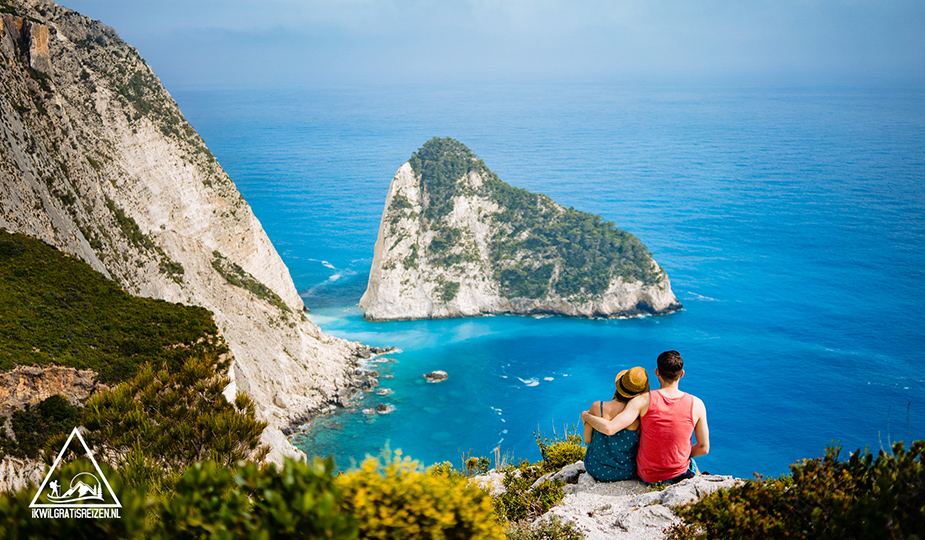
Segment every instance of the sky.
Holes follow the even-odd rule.
[[[925,2],[918,0],[476,0],[162,0],[157,2],[126,0],[64,0],[60,3],[115,28],[123,39],[136,47],[167,87],[296,85],[313,83],[456,82],[607,81],[646,78],[762,79],[925,80]]]

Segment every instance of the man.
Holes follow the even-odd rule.
[[[640,432],[640,444],[637,456],[637,473],[646,484],[669,481],[674,483],[694,476],[696,468],[692,459],[709,453],[709,435],[705,406],[700,399],[679,390],[679,382],[684,375],[683,360],[677,351],[667,351],[658,356],[656,373],[661,388],[633,398],[621,413],[610,420],[594,416],[583,410],[581,417],[583,421],[598,431],[610,435],[624,429],[639,418],[641,423]],[[691,434],[696,436],[696,443],[691,444]]]

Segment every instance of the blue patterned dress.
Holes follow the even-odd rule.
[[[617,481],[633,479],[637,478],[636,469],[636,457],[639,445],[639,431],[625,429],[609,436],[595,430],[592,433],[592,439],[587,448],[584,461],[586,470],[596,481]],[[601,402],[601,415],[603,418],[603,402]]]

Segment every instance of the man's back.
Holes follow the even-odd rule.
[[[685,473],[690,468],[691,444],[691,436],[695,430],[694,409],[695,397],[683,392],[664,392],[660,390],[650,391],[648,407],[641,419],[640,446],[637,458],[638,475],[645,481],[651,483],[669,480]]]

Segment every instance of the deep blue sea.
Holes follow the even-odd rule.
[[[613,378],[620,369],[642,364],[653,375],[656,355],[669,348],[681,351],[687,372],[680,387],[702,398],[707,406],[712,449],[698,464],[713,473],[782,475],[797,459],[819,456],[832,441],[841,442],[846,453],[865,446],[877,451],[892,441],[925,437],[925,88],[894,86],[579,85],[575,84],[404,86],[385,83],[373,86],[262,90],[179,90],[172,95],[253,208],[287,265],[315,323],[330,334],[403,350],[379,367],[391,396],[371,395],[357,407],[316,421],[296,443],[310,454],[333,455],[341,468],[388,445],[426,464],[473,455],[490,455],[497,445],[507,457],[539,459],[533,432],[551,434],[579,421],[580,410],[613,394]],[[685,310],[672,315],[625,320],[501,317],[368,324],[355,306],[365,287],[387,189],[394,173],[427,139],[447,135],[463,142],[508,184],[547,194],[561,204],[601,215],[641,239],[666,271]],[[396,407],[391,415],[366,415],[358,410],[382,402]],[[448,381],[427,385],[421,375],[435,369],[448,371]]]

